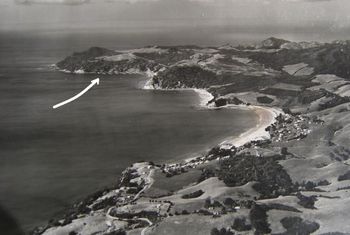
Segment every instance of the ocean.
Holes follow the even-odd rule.
[[[118,45],[115,35],[93,36],[86,34],[72,36],[68,34],[60,35],[43,35],[12,33],[1,35],[0,42],[0,210],[4,210],[16,220],[23,230],[28,231],[36,226],[45,224],[49,219],[60,214],[76,201],[97,190],[115,183],[122,170],[134,162],[146,160],[158,163],[173,161],[191,157],[196,153],[200,153],[230,136],[237,136],[257,123],[257,117],[252,111],[234,110],[211,110],[200,108],[198,95],[192,91],[156,91],[139,89],[147,78],[141,75],[124,75],[100,76],[100,85],[94,87],[76,101],[54,110],[52,106],[73,96],[85,88],[96,75],[74,75],[51,70],[49,66],[75,51],[81,51],[93,46],[101,46],[117,49],[124,49],[126,44]],[[128,44],[137,46],[142,42]]]

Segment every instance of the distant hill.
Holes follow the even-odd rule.
[[[99,74],[138,73],[147,75],[146,89],[164,89],[199,88],[209,92],[215,97],[206,104],[215,110],[225,108],[240,107],[255,110],[261,123],[268,115],[263,111],[274,110],[276,116],[272,123],[257,132],[267,132],[264,138],[252,141],[242,146],[226,143],[212,149],[206,154],[184,163],[156,165],[154,163],[135,165],[125,171],[119,188],[97,194],[77,204],[75,208],[62,219],[54,222],[32,234],[76,234],[85,229],[83,234],[137,234],[146,232],[150,234],[179,234],[180,229],[182,234],[237,234],[241,232],[248,234],[348,234],[350,230],[348,219],[345,215],[350,214],[350,147],[350,41],[337,41],[329,43],[307,42],[293,42],[272,37],[252,46],[233,47],[228,45],[219,47],[176,46],[166,47],[155,46],[121,51],[113,51],[101,48],[92,48],[84,52],[73,54],[57,64],[58,68],[71,73],[92,73]],[[180,185],[178,192],[168,187],[173,184]],[[113,215],[115,220],[106,222]],[[127,218],[127,223],[122,223]]]
[[[264,40],[255,46],[258,48],[263,49],[280,49],[283,44],[287,43],[291,42],[290,41],[273,37],[271,37]]]

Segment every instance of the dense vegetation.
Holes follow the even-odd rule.
[[[291,179],[282,166],[278,164],[277,160],[279,160],[282,156],[266,157],[259,157],[242,154],[223,160],[220,165],[220,169],[218,175],[224,182],[227,186],[240,186],[252,181],[256,181],[254,188],[260,193],[262,198],[269,197],[276,197],[280,195],[286,195],[291,193],[293,189],[293,184]]]

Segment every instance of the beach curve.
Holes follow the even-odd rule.
[[[198,95],[199,99],[199,106],[202,108],[213,109],[217,109],[222,108],[231,109],[250,110],[254,112],[258,117],[258,123],[253,127],[242,133],[237,137],[228,138],[219,144],[219,147],[225,149],[229,149],[233,147],[239,147],[243,145],[252,141],[263,140],[270,139],[270,135],[266,129],[268,127],[272,125],[276,121],[276,117],[283,113],[283,111],[277,108],[269,107],[265,106],[247,105],[236,105],[230,104],[223,106],[219,107],[215,107],[211,104],[209,102],[215,98],[210,92],[205,89],[191,88],[183,88],[167,89],[155,87],[152,83],[152,77],[146,83],[142,89],[147,90],[192,90]]]

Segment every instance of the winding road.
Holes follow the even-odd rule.
[[[136,201],[144,191],[148,189],[153,185],[154,181],[153,177],[152,177],[154,173],[154,169],[151,169],[148,174],[145,180],[145,185],[142,190],[139,191],[129,203],[132,202]],[[139,220],[147,222],[149,225],[149,226],[144,228],[141,232],[141,235],[145,235],[146,232],[148,228],[149,228],[154,224],[147,218],[138,218],[134,220]],[[114,205],[107,210],[106,217],[113,220],[115,219],[122,220],[121,218],[110,215],[111,210],[116,207]]]

